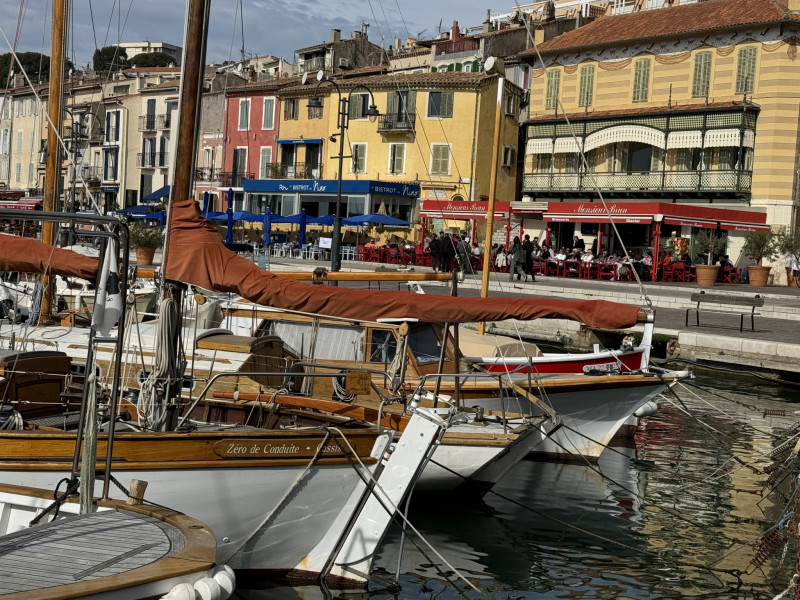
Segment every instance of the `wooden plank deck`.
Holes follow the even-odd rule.
[[[146,515],[124,511],[110,510],[89,515],[70,517],[5,536],[0,543],[0,595],[39,590],[118,575],[153,563],[182,551],[187,543],[183,534],[178,528]]]

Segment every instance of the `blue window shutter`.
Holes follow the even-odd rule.
[[[113,141],[119,141],[120,137],[119,127],[120,125],[120,112],[116,110],[115,115],[115,140]]]

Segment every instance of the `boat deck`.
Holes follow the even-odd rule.
[[[86,515],[70,517],[4,536],[0,540],[0,594],[31,598],[36,591],[116,576],[154,563],[182,551],[187,544],[183,534],[177,527],[149,516],[125,511],[110,510]]]

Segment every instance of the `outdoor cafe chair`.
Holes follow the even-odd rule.
[[[607,279],[611,280],[615,280],[616,278],[617,263],[598,263],[597,278],[599,280]]]

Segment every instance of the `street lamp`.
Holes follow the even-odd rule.
[[[324,76],[324,72],[320,71],[317,76],[318,81],[314,90],[314,94],[308,99],[308,108],[321,108],[323,104],[322,99],[318,94],[318,90],[322,85],[327,83],[333,86],[338,94],[339,100],[338,126],[339,132],[331,135],[330,140],[334,141],[337,135],[339,139],[338,166],[337,181],[337,191],[331,247],[331,272],[339,272],[341,264],[340,248],[341,244],[341,222],[340,207],[342,196],[342,184],[344,149],[344,136],[349,124],[349,103],[350,97],[357,89],[364,89],[369,95],[371,102],[362,114],[368,117],[370,122],[374,122],[380,114],[375,104],[374,96],[371,90],[363,85],[357,85],[346,96],[342,96],[340,88],[336,82]]]

